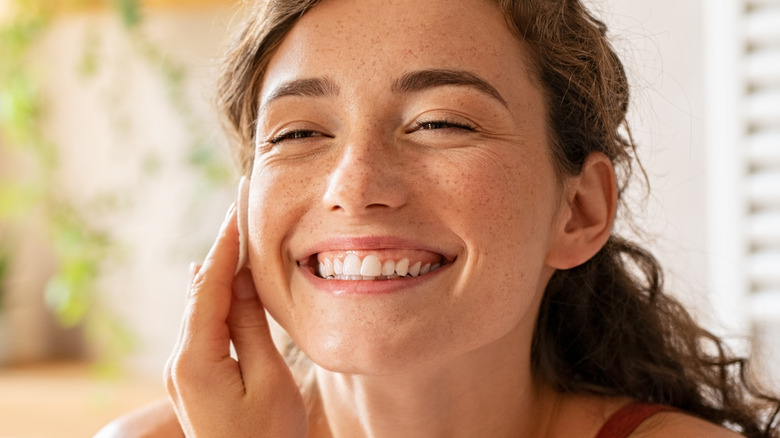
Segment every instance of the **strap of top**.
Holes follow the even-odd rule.
[[[642,423],[648,418],[657,413],[668,411],[674,411],[675,409],[669,406],[636,402],[632,402],[615,412],[607,421],[597,435],[596,438],[626,438]]]

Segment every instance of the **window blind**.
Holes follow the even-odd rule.
[[[745,275],[748,304],[748,317],[751,321],[764,320],[780,321],[780,0],[745,0],[742,17],[743,45],[741,54],[743,69],[743,114],[741,130],[743,137],[741,144],[745,151],[743,172],[745,197],[743,205],[745,218]]]
[[[708,192],[708,251],[710,303],[718,322],[713,330],[723,330],[726,335],[751,335],[759,327],[780,326],[780,0],[709,0],[703,3],[705,35],[705,77]],[[736,341],[733,346],[738,350],[748,346]]]

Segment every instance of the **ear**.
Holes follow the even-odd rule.
[[[248,209],[249,187],[250,186],[248,177],[242,175],[238,188],[237,211],[237,217],[239,237],[239,249],[238,262],[236,268],[236,274],[247,264],[248,244]]]
[[[594,152],[587,157],[580,174],[571,178],[565,185],[564,200],[559,214],[553,241],[546,257],[546,264],[556,269],[569,269],[584,263],[596,254],[608,240],[612,230],[617,204],[617,192],[616,179],[613,166],[609,158],[601,152]]]

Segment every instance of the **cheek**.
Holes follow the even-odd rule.
[[[545,267],[544,260],[552,234],[552,224],[557,204],[557,183],[552,169],[544,165],[545,161],[515,159],[510,155],[488,159],[460,160],[461,166],[454,164],[449,168],[462,173],[462,182],[448,188],[453,197],[442,208],[450,207],[450,225],[461,238],[466,246],[463,274],[459,289],[470,305],[465,307],[471,310],[461,318],[475,328],[471,333],[480,333],[495,337],[504,333],[533,312],[551,272]]]
[[[270,291],[289,291],[289,278],[295,263],[285,251],[285,241],[298,227],[302,216],[314,200],[311,188],[314,181],[312,176],[307,176],[307,172],[297,172],[292,169],[285,169],[269,167],[265,168],[256,165],[251,178],[248,207],[248,240],[250,264],[256,286],[263,302],[275,318],[282,313],[280,308],[285,302],[283,293]]]
[[[280,165],[274,162],[268,163],[258,162],[253,170],[249,196],[249,215],[250,243],[259,248],[275,248],[275,253],[260,255],[271,257],[278,255],[278,251],[283,240],[293,231],[292,227],[299,221],[301,217],[316,201],[315,193],[318,178],[311,170],[305,166]]]
[[[544,246],[551,227],[551,222],[558,198],[554,174],[544,160],[517,157],[512,154],[482,154],[477,156],[463,157],[438,168],[447,169],[447,174],[454,174],[458,177],[440,175],[437,179],[445,184],[443,191],[450,194],[445,207],[450,209],[452,220],[460,221],[458,233],[476,248],[501,248],[501,252],[511,252],[521,246],[528,249]]]

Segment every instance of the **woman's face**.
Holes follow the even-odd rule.
[[[514,333],[529,343],[539,300],[552,271],[545,258],[560,226],[561,189],[549,157],[543,96],[532,79],[525,49],[508,29],[496,2],[485,0],[327,0],[304,15],[275,52],[263,80],[248,214],[251,268],[263,303],[303,351],[321,366],[335,371],[370,374],[395,373],[432,360],[447,361]]]

